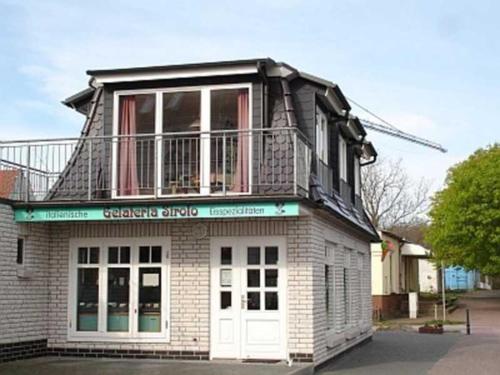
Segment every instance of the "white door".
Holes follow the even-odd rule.
[[[274,237],[212,238],[211,271],[211,358],[219,358],[286,359],[286,251],[284,239]]]

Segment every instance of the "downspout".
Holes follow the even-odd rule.
[[[299,127],[296,119],[295,110],[293,104],[293,100],[289,84],[287,78],[283,77],[281,80],[281,85],[283,93],[284,104],[287,121],[287,125],[290,127]]]
[[[263,82],[261,113],[262,123],[262,128],[264,128],[268,127],[268,83],[269,85],[268,80],[265,70],[265,65],[263,62],[259,62],[257,65],[258,72]]]

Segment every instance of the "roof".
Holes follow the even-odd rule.
[[[206,62],[182,64],[158,65],[109,69],[99,69],[87,70],[87,74],[102,82],[120,82],[123,80],[131,82],[130,76],[135,76],[139,80],[161,79],[159,77],[181,78],[186,76],[187,72],[191,70],[201,70],[205,69],[202,76],[218,75],[222,73],[217,68],[225,68],[252,67],[252,69],[241,69],[231,70],[237,74],[254,74],[263,73],[270,77],[275,77],[277,76],[291,80],[298,77],[315,83],[324,86],[327,90],[331,89],[342,108],[347,113],[351,108],[346,98],[338,85],[330,81],[299,70],[285,63],[276,61],[268,57],[264,58],[259,58]],[[89,87],[65,99],[62,103],[69,107],[74,108],[91,99],[93,92],[96,88]]]
[[[368,235],[375,241],[380,241],[378,234],[364,211],[357,208],[353,205],[351,205],[344,201],[340,195],[335,190],[330,196],[323,188],[317,177],[311,174],[311,196],[312,200],[321,205],[336,216],[354,226]]]
[[[87,74],[95,77],[102,75],[136,73],[150,72],[157,71],[186,70],[202,68],[220,67],[224,67],[246,65],[256,65],[260,63],[267,63],[276,64],[271,58],[254,58],[252,59],[228,60],[220,61],[182,64],[162,65],[158,65],[138,67],[134,67],[111,69],[103,69],[87,70]]]
[[[402,245],[401,250],[401,255],[406,256],[421,257],[426,258],[430,257],[431,253],[430,249],[428,249],[418,244],[412,243],[407,242]]]
[[[15,191],[16,183],[17,179],[20,174],[20,170],[0,170],[0,198],[10,199]]]
[[[398,240],[402,242],[403,240],[404,242],[404,238],[392,232],[385,230],[380,230],[381,235],[382,234]]]

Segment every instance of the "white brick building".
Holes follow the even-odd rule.
[[[287,65],[267,59],[203,64],[89,72],[93,85],[65,102],[87,116],[82,138],[71,140],[0,143],[0,167],[23,166],[23,201],[3,200],[0,204],[0,361],[45,354],[96,357],[181,359],[245,358],[291,360],[319,364],[371,336],[370,241],[378,237],[361,208],[359,170],[363,160],[373,160],[376,155],[357,119],[349,115],[349,107],[337,85],[300,72]],[[17,154],[4,151],[18,147]],[[26,155],[13,161],[12,155]]]

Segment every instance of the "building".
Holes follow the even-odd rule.
[[[402,238],[391,232],[382,230],[378,232],[382,242],[380,243],[372,243],[371,248],[372,270],[371,274],[372,282],[372,291],[373,309],[376,319],[394,317],[401,315],[403,300],[407,297],[405,293],[404,270],[405,265],[401,256],[401,247],[405,241]]]
[[[415,292],[438,293],[441,289],[441,272],[430,260],[430,251],[421,245],[409,242],[394,233],[383,230],[378,233],[383,242],[379,243],[372,243],[371,247],[372,265],[372,293],[374,314],[377,319],[397,317],[408,313],[408,293]]]
[[[469,291],[479,287],[480,283],[480,272],[473,270],[467,270],[462,267],[458,266],[450,266],[445,268],[445,286],[446,290],[465,290]]]
[[[320,363],[371,337],[370,242],[379,239],[363,210],[360,194],[360,167],[377,159],[360,121],[350,114],[350,107],[339,86],[269,59],[88,71],[91,85],[63,102],[85,116],[81,138],[0,142],[0,159],[18,167],[27,182],[19,187],[23,200],[1,200],[0,271],[0,361],[44,354],[123,358],[188,359],[272,359]]]

